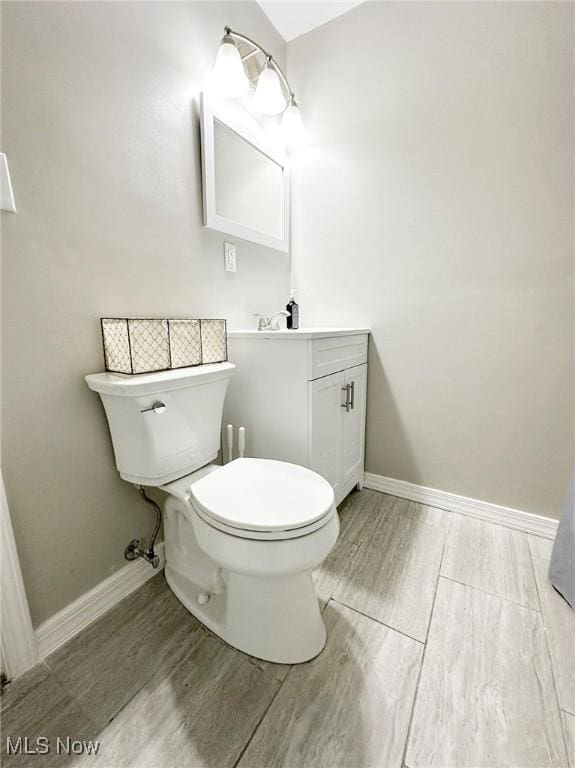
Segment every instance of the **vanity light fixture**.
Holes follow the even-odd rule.
[[[299,108],[296,103],[294,95],[292,94],[288,105],[283,113],[280,130],[285,144],[289,147],[297,148],[306,145],[309,141],[309,137],[303,122]]]
[[[215,88],[222,96],[236,98],[246,95],[250,88],[250,82],[245,72],[241,57],[236,42],[232,36],[226,33],[222,39],[217,55],[212,76],[212,81]]]
[[[264,65],[258,77],[255,92],[251,100],[251,106],[255,111],[265,115],[275,115],[282,112],[286,107],[287,102],[282,91],[279,77],[270,58],[269,58]]]
[[[308,138],[294,94],[284,73],[272,56],[253,40],[233,30],[229,27],[225,27],[225,33],[221,41],[212,75],[214,86],[222,96],[237,98],[246,95],[251,86],[255,91],[247,104],[256,112],[266,115],[278,115],[282,113],[281,134],[285,144],[292,148],[303,146]],[[250,81],[245,71],[245,62],[258,54],[264,59],[255,78]],[[247,51],[242,54],[238,46],[240,42]]]

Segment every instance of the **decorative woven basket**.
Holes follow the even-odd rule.
[[[106,371],[125,374],[135,374],[146,373],[227,361],[227,342],[226,321],[222,319],[172,318],[101,318],[101,324]]]

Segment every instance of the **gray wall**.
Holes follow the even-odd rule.
[[[575,235],[574,5],[570,3],[425,3],[368,3],[288,44],[288,68],[315,145],[298,156],[293,191],[293,262],[304,324],[366,324],[372,326],[368,404],[367,469],[372,472],[552,517],[557,516],[574,460],[574,365],[573,266]]]
[[[223,236],[201,229],[199,130],[195,100],[213,62],[224,24],[234,26],[260,41],[284,62],[286,46],[255,3],[136,3],[8,2],[2,4],[3,149],[8,155],[19,214],[3,216],[3,398],[3,468],[14,527],[34,622],[38,624],[124,565],[123,547],[135,533],[148,531],[153,519],[132,488],[117,476],[103,412],[96,395],[84,386],[83,375],[103,368],[98,318],[102,315],[156,315],[225,316],[238,326],[253,321],[252,311],[270,312],[286,302],[290,259],[284,254],[238,241],[238,273],[223,272]]]

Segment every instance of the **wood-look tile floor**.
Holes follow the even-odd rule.
[[[28,674],[8,686],[2,694],[2,763],[6,766],[93,766],[97,768],[235,768],[400,768],[501,766],[575,768],[575,614],[549,584],[547,571],[551,548],[546,540],[367,490],[352,493],[340,507],[341,533],[337,546],[313,577],[328,630],[327,647],[314,661],[292,667],[261,662],[232,649],[204,628],[177,602],[160,574]],[[6,755],[6,736],[14,740],[26,736],[31,747],[38,736],[49,737],[52,749],[47,755]],[[56,755],[56,737],[100,741],[99,755]]]

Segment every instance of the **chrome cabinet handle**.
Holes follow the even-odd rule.
[[[160,401],[156,401],[149,407],[141,410],[141,413],[146,413],[153,412],[157,414],[163,414],[166,409],[166,405]]]
[[[341,407],[346,409],[346,412],[349,412],[350,408],[350,385],[348,384],[343,387],[342,386],[342,391],[346,393],[346,397],[345,401],[346,402],[341,404]]]
[[[353,380],[350,385],[350,409],[354,411],[355,403],[355,383]]]

